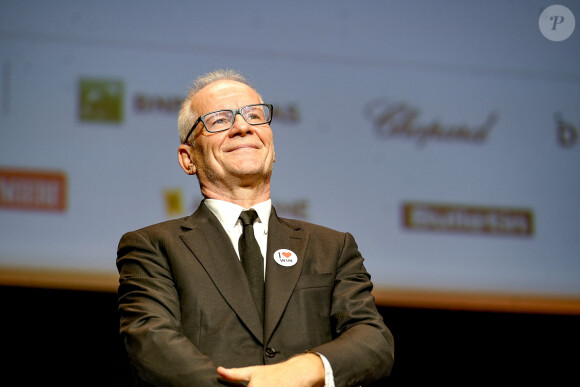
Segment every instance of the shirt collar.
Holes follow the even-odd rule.
[[[233,229],[238,221],[241,211],[248,209],[233,203],[216,199],[205,199],[204,203],[215,215],[226,230]],[[257,221],[262,223],[263,227],[267,230],[272,205],[271,204],[271,199],[268,200],[250,207],[256,210],[258,217]]]

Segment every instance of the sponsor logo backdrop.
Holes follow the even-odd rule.
[[[184,175],[177,162],[177,110],[193,77],[219,67],[235,68],[248,76],[276,110],[273,125],[277,156],[273,181],[273,202],[284,216],[301,218],[355,234],[377,287],[392,287],[550,294],[580,296],[580,142],[580,46],[577,32],[560,41],[546,38],[538,18],[546,5],[542,1],[466,3],[424,1],[397,2],[250,2],[231,11],[218,2],[79,2],[4,1],[0,7],[0,267],[49,268],[115,273],[116,245],[123,232],[192,212],[200,199],[196,180]],[[577,2],[562,1],[572,14],[580,13]]]

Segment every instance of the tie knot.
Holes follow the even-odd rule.
[[[242,211],[239,217],[244,227],[248,225],[253,225],[253,224],[258,217],[258,216],[257,212],[253,209],[248,210]]]

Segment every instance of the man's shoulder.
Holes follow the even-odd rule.
[[[180,218],[172,219],[163,221],[142,227],[136,229],[131,231],[127,232],[127,234],[135,233],[146,234],[154,234],[173,233],[177,230],[181,230],[183,226],[187,221],[188,217],[182,217]]]

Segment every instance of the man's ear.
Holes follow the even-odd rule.
[[[178,148],[178,160],[180,165],[186,174],[190,175],[196,174],[197,169],[193,157],[193,146],[186,144],[181,144]]]

